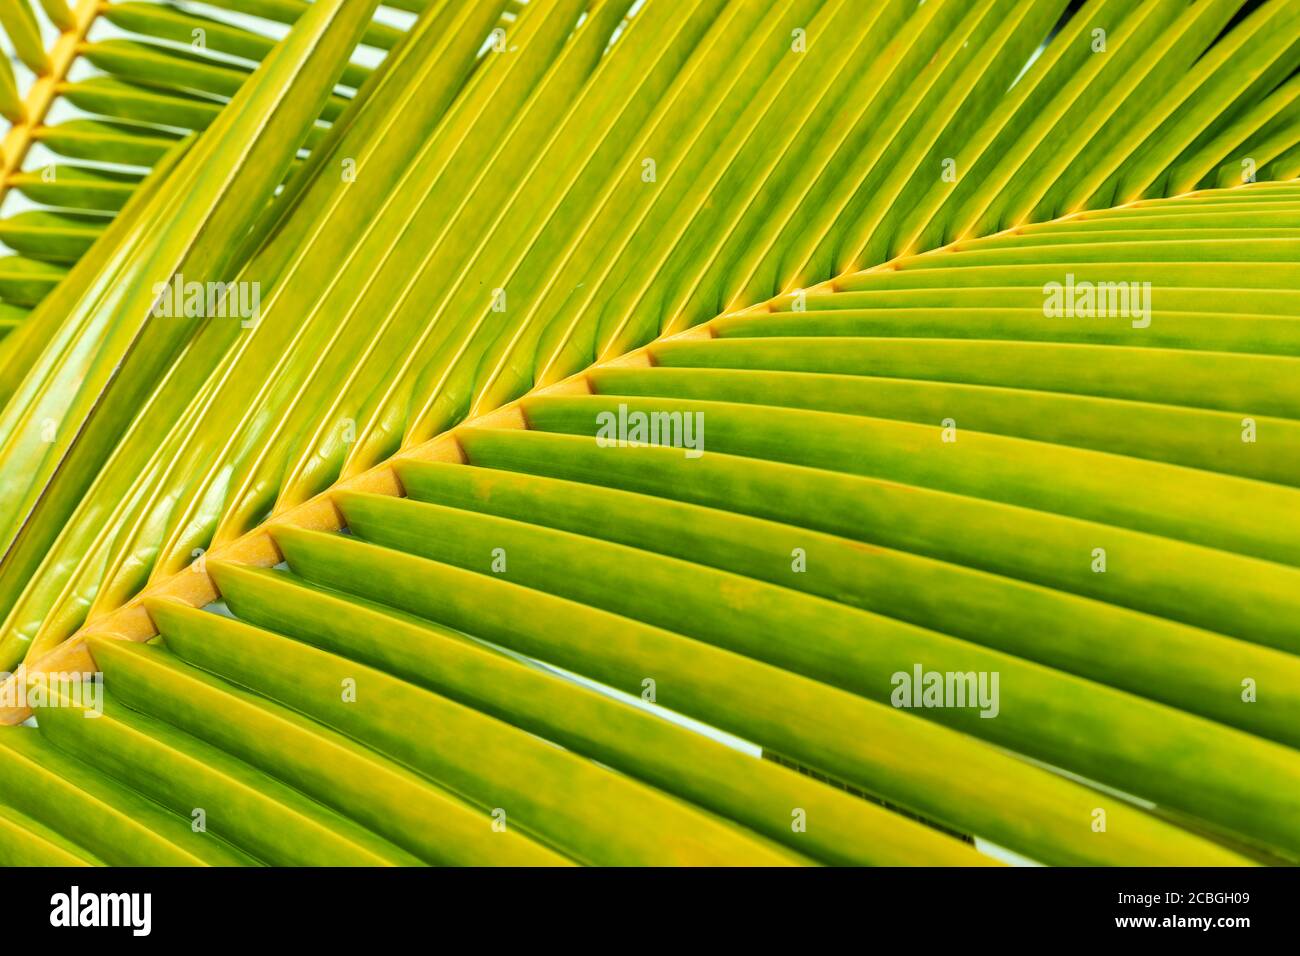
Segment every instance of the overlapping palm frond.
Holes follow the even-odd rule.
[[[4,142],[0,200],[16,194],[0,224],[0,240],[15,253],[0,259],[0,306],[7,321],[16,326],[43,299],[111,222],[147,174],[189,133],[204,131],[282,35],[309,5],[303,0],[182,4],[152,0],[45,2],[42,16],[28,0],[8,0],[0,6],[0,24],[24,69],[33,74],[26,97],[19,95],[13,68],[6,62],[0,72],[0,112],[10,123]],[[316,146],[385,53],[404,35],[400,26],[426,4],[407,0],[382,7],[384,14],[368,27],[354,56],[340,72],[339,84],[303,143],[304,150]],[[42,34],[55,37],[48,51],[41,44]],[[507,28],[514,14],[507,14],[500,25]]]
[[[1300,183],[1300,2],[960,0],[683,0],[434,0],[367,80],[347,64],[375,3],[260,4],[297,24],[248,80],[209,93],[235,96],[138,188],[119,189],[124,208],[45,298],[9,347],[12,394],[0,415],[0,663],[29,679],[87,667],[104,672],[105,716],[84,721],[77,706],[43,706],[33,727],[2,733],[0,848],[9,860],[96,863],[990,863],[989,844],[1055,864],[1247,863],[1300,857],[1300,631]],[[916,670],[998,676],[995,708],[899,706],[895,677]],[[158,317],[158,288],[178,278],[258,290],[250,314]],[[115,45],[96,64],[163,97],[150,55]],[[604,440],[630,420],[696,428],[694,446]],[[133,2],[107,7],[126,29],[179,30],[184,11]],[[337,76],[361,91],[333,112]]]

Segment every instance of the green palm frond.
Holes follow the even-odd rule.
[[[291,27],[285,38],[206,18],[207,50],[180,51],[199,16],[182,4],[108,3],[98,15],[137,38],[79,42],[76,53],[106,75],[59,85],[57,94],[98,117],[47,125],[0,88],[0,108],[53,150],[137,168],[42,172],[13,165],[5,184],[46,206],[4,219],[0,356],[0,666],[25,670],[0,689],[11,695],[67,670],[103,672],[103,717],[66,693],[35,707],[36,725],[0,732],[0,861],[109,864],[991,864],[1002,849],[1044,864],[1243,864],[1300,860],[1300,115],[1298,1],[792,0],[432,0],[400,31],[354,0],[231,4]],[[899,688],[929,672],[995,679],[993,701],[928,707]],[[157,308],[189,283],[222,283],[226,296],[166,315]],[[24,64],[37,61],[21,15],[2,20]],[[373,73],[352,52],[361,43],[386,53]],[[34,709],[6,701],[8,724]]]
[[[90,245],[84,229],[62,221],[70,212],[86,213],[101,228],[122,206],[140,180],[187,133],[206,130],[259,63],[271,52],[279,35],[309,7],[305,0],[214,4],[223,14],[238,13],[237,21],[161,0],[45,1],[43,18],[28,0],[6,0],[0,7],[0,25],[23,65],[36,75],[24,102],[7,60],[0,71],[0,113],[12,122],[4,141],[0,201],[11,191],[56,212],[11,214],[0,220],[0,240],[21,255],[9,265],[30,270],[41,262],[75,262]],[[375,20],[362,36],[363,49],[341,69],[339,84],[302,144],[306,150],[314,147],[373,70],[373,64],[404,35],[385,18]],[[29,284],[10,296],[8,286],[0,286],[0,299],[28,309],[40,302],[39,289]],[[54,154],[53,163],[32,155],[37,145]],[[42,32],[56,37],[48,51],[42,44]],[[424,3],[405,3],[404,9],[422,8]]]

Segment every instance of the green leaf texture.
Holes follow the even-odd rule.
[[[1250,865],[1300,862],[1300,133],[1297,0],[926,0],[559,0],[407,2],[401,28],[357,0],[231,4],[282,28],[265,34],[209,16],[206,50],[184,49],[195,15],[137,0],[100,14],[133,38],[89,36],[78,54],[104,74],[63,83],[58,94],[94,115],[40,128],[37,139],[74,160],[16,170],[8,185],[43,207],[1,219],[0,399],[0,667],[26,669],[0,692],[33,691],[63,669],[99,671],[103,696],[45,695],[28,726],[0,728],[0,861],[62,865],[994,865],[1012,858],[1053,865]],[[258,290],[250,314],[151,317],[156,284],[180,276]],[[934,701],[899,689],[931,671],[993,698]]]

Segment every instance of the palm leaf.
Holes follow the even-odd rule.
[[[211,55],[173,49],[197,20],[163,3],[111,3],[101,15],[140,38],[92,40],[77,52],[109,75],[59,87],[98,118],[50,126],[16,94],[0,104],[68,149],[155,171],[12,172],[8,184],[50,207],[0,222],[17,255],[0,268],[0,293],[34,312],[11,338],[0,450],[0,650],[13,693],[66,670],[102,671],[105,717],[83,721],[84,701],[59,695],[2,738],[0,848],[10,860],[90,863],[989,864],[1004,850],[1048,864],[1246,864],[1300,859],[1300,607],[1300,193],[1295,0],[944,2],[804,0],[432,2],[404,32],[373,20],[367,3],[266,0],[248,12],[293,26],[285,39],[212,20]],[[256,315],[142,321],[154,282],[178,277],[258,287]],[[996,708],[900,706],[896,679],[920,671],[998,676]],[[604,441],[610,422],[698,423],[700,448]],[[1075,290],[1116,296],[1104,315],[1076,314]],[[359,41],[388,51],[371,76],[350,53]],[[175,240],[150,238],[178,215]]]
[[[49,0],[41,17],[28,0],[7,0],[0,8],[0,26],[35,79],[25,99],[19,95],[8,61],[0,72],[0,113],[11,121],[3,146],[3,175],[0,202],[11,189],[50,209],[92,210],[109,216],[120,209],[142,170],[153,168],[181,134],[207,129],[254,69],[271,52],[285,24],[292,24],[309,6],[302,0],[214,5],[239,14],[238,22],[195,12],[161,0],[115,0],[111,2]],[[403,36],[390,10],[367,27],[356,56],[342,67],[338,85],[303,145],[313,149],[382,56]],[[0,239],[20,254],[27,251],[9,238],[23,233],[22,213],[0,220]],[[39,145],[61,161],[43,163],[32,147]],[[65,250],[67,261],[75,261],[86,250],[79,246]],[[36,303],[10,298],[0,289],[6,300],[29,308]],[[42,34],[55,37],[48,51],[41,44]]]

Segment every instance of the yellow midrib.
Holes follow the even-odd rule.
[[[72,12],[73,27],[59,34],[49,51],[50,73],[38,76],[24,98],[25,120],[12,126],[5,136],[0,151],[0,202],[8,192],[13,175],[19,172],[34,140],[36,131],[42,126],[95,19],[109,5],[103,0],[78,0]]]
[[[175,601],[198,609],[220,598],[220,592],[205,566],[208,559],[259,567],[273,567],[283,559],[270,531],[282,525],[331,532],[345,527],[342,513],[333,502],[340,490],[403,497],[405,493],[393,465],[400,460],[469,463],[457,436],[463,428],[529,428],[521,403],[540,394],[595,394],[588,378],[592,371],[604,367],[654,365],[650,350],[666,341],[716,336],[712,325],[723,315],[772,312],[774,304],[792,294],[789,290],[751,306],[728,312],[681,332],[663,335],[622,356],[594,364],[555,384],[529,391],[501,407],[469,419],[423,443],[401,451],[358,475],[338,481],[303,503],[269,517],[233,541],[214,548],[183,569],[151,583],[121,606],[84,624],[78,630],[31,665],[24,664],[25,677],[52,672],[86,672],[99,670],[85,642],[90,635],[142,642],[159,634],[144,604],[146,599]],[[897,269],[900,260],[953,251],[972,240],[966,238],[919,254],[901,256],[860,271],[836,276],[802,290],[806,293],[837,291],[836,284],[849,275]],[[1060,222],[1101,212],[1192,196],[1215,190],[1195,190],[1180,196],[1137,200],[1114,207],[1075,211],[1048,222]],[[0,706],[0,725],[16,724],[32,715],[29,709]],[[1023,223],[981,238],[979,242],[1017,232]],[[0,700],[16,678],[12,677],[0,687]]]

